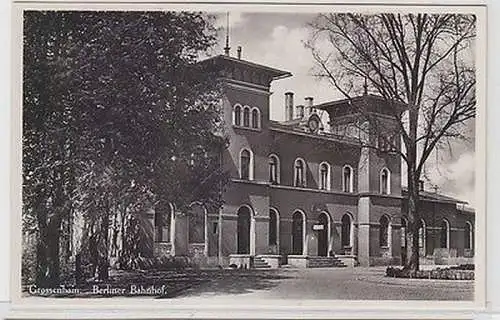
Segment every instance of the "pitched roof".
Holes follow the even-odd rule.
[[[419,195],[422,200],[437,201],[443,202],[454,203],[466,204],[468,202],[461,200],[445,195],[436,192],[420,191],[419,190]],[[402,190],[403,195],[406,196],[408,192],[407,187],[403,187]]]
[[[387,100],[383,97],[379,95],[369,94],[365,94],[367,95],[362,95],[354,97],[350,99],[345,98],[345,99],[334,100],[315,105],[314,107],[318,109],[327,110],[332,108],[333,107],[341,106],[342,105],[349,104],[350,102],[354,103],[367,99],[380,102],[387,102]],[[393,104],[399,106],[403,110],[407,108],[407,105],[401,102],[392,100]]]

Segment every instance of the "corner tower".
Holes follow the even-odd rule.
[[[330,120],[330,126],[332,133],[358,139],[361,148],[357,171],[359,201],[358,199],[358,261],[363,266],[384,264],[399,263],[402,244],[400,240],[401,216],[401,157],[399,153],[401,147],[399,126],[397,122],[406,106],[402,104],[389,102],[379,96],[365,94],[358,97],[325,103],[316,107],[328,112]]]
[[[218,222],[220,226],[219,243],[219,257],[227,257],[232,254],[254,255],[266,253],[268,249],[269,191],[266,185],[269,180],[269,156],[270,90],[270,86],[272,81],[292,76],[290,72],[276,69],[241,59],[241,48],[237,47],[238,56],[220,55],[207,60],[206,63],[212,63],[219,72],[222,82],[222,105],[224,116],[224,125],[225,133],[229,139],[229,146],[223,155],[223,166],[230,174],[230,181],[223,196],[224,202]]]

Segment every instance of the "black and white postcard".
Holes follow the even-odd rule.
[[[13,304],[62,311],[71,306],[142,308],[141,316],[173,317],[211,307],[224,318],[223,310],[274,308],[291,317],[301,308],[352,311],[394,308],[401,317],[409,310],[430,308],[476,310],[484,307],[485,263],[485,7],[293,4],[247,4],[76,3],[19,3],[13,5],[14,56],[13,153]]]

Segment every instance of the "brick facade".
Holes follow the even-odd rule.
[[[206,211],[204,244],[188,245],[185,233],[190,231],[185,218],[171,219],[176,227],[170,245],[155,246],[155,252],[170,252],[176,246],[175,253],[195,256],[208,255],[207,260],[222,264],[229,263],[229,255],[240,253],[237,248],[245,248],[243,254],[251,255],[280,254],[284,260],[296,250],[303,249],[300,254],[308,256],[326,255],[353,256],[360,265],[377,265],[400,264],[404,251],[401,234],[405,230],[401,222],[406,210],[405,196],[401,186],[401,160],[397,154],[361,147],[357,140],[345,135],[308,130],[308,117],[313,114],[315,107],[322,108],[336,119],[330,123],[333,131],[349,123],[350,116],[347,112],[333,114],[334,107],[341,111],[342,102],[305,107],[304,119],[289,119],[280,123],[270,120],[269,100],[271,80],[289,76],[289,73],[226,56],[218,56],[208,61],[222,66],[225,83],[223,102],[225,129],[231,143],[223,155],[223,165],[232,178],[224,194],[224,204],[219,211]],[[474,213],[457,209],[457,200],[428,193],[421,203],[421,213],[426,226],[425,255],[429,260],[440,245],[440,224],[444,218],[449,222],[449,242],[444,255],[450,259],[473,255],[473,231],[469,238],[465,235],[467,224],[474,227]],[[270,182],[270,154],[278,157],[279,182]],[[296,186],[297,158],[304,160],[305,186]],[[381,194],[381,171],[385,168],[389,171],[390,194]],[[257,128],[253,128],[251,120],[245,128],[245,107],[251,118],[251,110],[258,108]],[[352,168],[352,190],[346,190],[345,166]],[[375,105],[380,102],[374,96],[364,96],[361,101]],[[270,209],[277,211],[277,226],[271,226]],[[270,243],[270,226],[276,228],[276,243]],[[322,174],[326,175],[329,188],[320,189]],[[321,163],[329,164],[328,175],[321,172]],[[239,124],[235,122],[235,107],[241,110]],[[290,111],[293,95],[288,94],[286,110]],[[248,219],[238,211],[242,209],[251,211]],[[242,153],[245,149],[251,155],[248,161]],[[248,167],[248,178],[241,174]],[[380,223],[388,220],[387,227]],[[380,237],[381,229],[386,237]],[[382,240],[388,245],[380,245]],[[380,118],[385,119],[382,111]],[[399,138],[396,143],[399,149]]]

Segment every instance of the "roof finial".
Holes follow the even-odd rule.
[[[364,95],[367,95],[368,93],[368,89],[367,78],[365,74],[364,81],[364,86],[363,84],[364,91]]]
[[[436,185],[433,186],[434,192],[434,193],[438,193],[439,187]]]
[[[224,52],[226,56],[229,56],[230,52],[229,41],[229,12],[227,12],[226,17],[226,45],[224,49]]]

